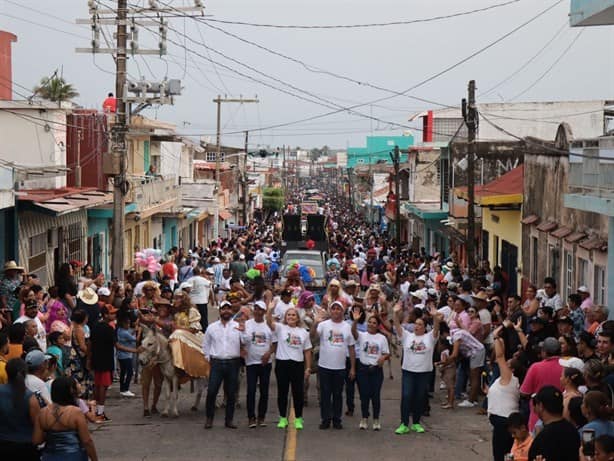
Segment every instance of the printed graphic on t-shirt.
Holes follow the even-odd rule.
[[[252,333],[251,344],[253,345],[262,347],[266,345],[267,343],[267,337],[265,333],[258,332],[254,332]]]
[[[342,333],[336,332],[332,330],[330,330],[328,338],[328,341],[332,346],[339,347],[343,346],[344,342],[344,337]]]
[[[288,332],[287,336],[286,341],[289,347],[296,348],[302,348],[302,339],[300,336],[292,334],[293,333]]]
[[[378,344],[376,343],[370,343],[367,341],[364,346],[363,350],[367,355],[371,356],[375,356],[379,357],[380,353],[380,348]]]
[[[410,346],[410,350],[415,353],[422,354],[426,352],[426,346],[423,341],[419,341],[414,339],[411,344]]]

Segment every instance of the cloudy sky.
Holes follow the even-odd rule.
[[[185,89],[174,105],[148,109],[143,114],[175,123],[180,134],[214,137],[216,116],[213,98],[219,94],[231,97],[258,97],[260,104],[225,104],[222,111],[223,143],[242,146],[243,130],[250,130],[251,145],[315,147],[325,145],[339,148],[364,145],[367,134],[402,134],[409,117],[417,112],[446,105],[456,105],[465,94],[468,79],[477,80],[479,102],[614,99],[614,27],[569,28],[569,0],[541,0],[261,0],[210,0],[205,2],[206,18],[169,18],[168,56],[140,56],[129,61],[130,77],[161,81],[165,76],[182,79]],[[86,107],[99,107],[107,92],[114,89],[113,59],[108,55],[76,54],[75,47],[87,47],[91,36],[89,27],[75,24],[76,18],[89,18],[87,0],[0,0],[0,27],[19,36],[13,50],[15,99],[22,99],[40,79],[58,69],[81,92],[77,102]],[[484,11],[444,19],[399,25],[352,28],[305,28],[265,27],[261,25],[293,26],[377,24],[447,16],[505,3],[509,4]],[[140,29],[139,41],[140,48],[157,47],[157,37],[151,26]],[[453,66],[553,6],[549,11],[491,47],[459,65]],[[176,7],[194,4],[192,0],[162,0]],[[100,0],[101,8],[117,5],[115,0]],[[148,4],[148,0],[128,0],[132,4]],[[294,125],[288,123],[315,117]]]

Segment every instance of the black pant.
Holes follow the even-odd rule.
[[[381,390],[384,379],[383,368],[378,366],[366,366],[357,361],[357,380],[361,404],[361,418],[369,418],[369,407],[371,402],[373,409],[373,419],[379,419],[381,404]]]
[[[133,374],[133,358],[127,358],[125,359],[119,359],[120,373],[120,392],[124,392],[129,391],[130,384]]]
[[[342,407],[343,402],[342,394],[346,372],[346,369],[336,370],[318,367],[318,372],[320,379],[320,393],[321,397],[320,402],[321,418],[322,422],[330,422],[332,418],[334,423],[341,423]]]
[[[255,404],[257,387],[259,387],[258,418],[263,419],[265,418],[268,406],[269,388],[270,377],[272,366],[271,364],[264,365],[260,364],[246,366],[247,386],[247,411],[249,419],[255,418]]]
[[[299,362],[291,360],[276,360],[275,373],[278,386],[278,397],[277,397],[279,413],[281,417],[287,417],[288,405],[288,392],[291,385],[295,416],[298,418],[302,417],[304,398],[304,362]]]
[[[22,443],[0,440],[0,453],[2,453],[2,458],[8,460],[36,461],[40,461],[40,454],[36,446],[30,443]]]
[[[204,333],[207,328],[208,324],[208,304],[196,304],[196,306],[201,316],[201,317],[200,321],[203,333]]]
[[[513,444],[513,439],[507,429],[507,418],[495,415],[490,415],[489,420],[493,428],[492,442],[493,458],[494,461],[503,461],[505,454],[510,452]]]
[[[351,367],[351,362],[349,358],[346,358],[346,373],[344,377],[345,384],[346,400],[346,404],[348,411],[354,412],[355,406],[354,402],[355,398],[355,390],[357,383],[356,379],[350,379],[349,374]]]
[[[240,360],[239,358],[221,360],[217,359],[211,359],[211,366],[206,403],[206,416],[209,420],[214,418],[216,398],[223,381],[224,387],[224,392],[227,398],[226,405],[225,419],[226,423],[230,423],[233,419],[239,378]]]

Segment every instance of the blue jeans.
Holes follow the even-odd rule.
[[[356,379],[350,380],[349,375],[351,364],[350,359],[346,357],[346,373],[344,378],[345,384],[346,400],[346,404],[347,410],[353,412],[355,408],[355,391],[357,383]]]
[[[456,378],[455,391],[455,396],[456,400],[461,400],[461,393],[466,390],[467,382],[469,378],[469,359],[464,358],[460,358],[458,361]]]
[[[366,366],[357,361],[357,380],[361,404],[361,418],[369,418],[369,407],[372,403],[373,411],[373,419],[379,419],[381,400],[380,396],[382,385],[384,380],[384,376],[382,367],[376,366]]]
[[[255,409],[256,391],[259,387],[258,418],[260,419],[264,419],[268,408],[269,385],[272,366],[270,363],[266,365],[257,364],[246,366],[247,390],[247,408],[248,418],[251,419],[256,417]]]
[[[409,418],[411,413],[414,425],[419,423],[424,410],[427,398],[427,391],[431,372],[412,372],[404,370],[402,372],[401,420],[404,425],[409,425]]]
[[[334,423],[341,423],[341,419],[343,402],[342,396],[346,371],[346,369],[334,370],[318,367],[318,372],[320,379],[320,402],[321,418],[322,422],[331,422],[331,418]]]
[[[215,411],[215,404],[217,395],[223,381],[224,387],[224,392],[226,397],[225,422],[229,424],[233,420],[237,390],[239,380],[240,358],[222,360],[216,359],[211,359],[211,366],[206,403],[206,418],[213,419]]]
[[[130,383],[133,376],[133,358],[127,358],[125,359],[118,359],[120,368],[120,392],[124,392],[129,391]]]

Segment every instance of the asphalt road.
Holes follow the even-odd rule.
[[[398,436],[393,433],[399,423],[400,385],[400,365],[398,359],[393,361],[394,380],[385,379],[382,394],[382,432],[359,430],[359,404],[358,391],[355,399],[357,410],[353,417],[344,417],[344,430],[318,430],[319,416],[314,376],[309,392],[310,405],[304,411],[305,429],[297,432],[277,429],[276,383],[272,375],[267,428],[248,429],[247,424],[244,381],[240,395],[241,407],[235,412],[235,421],[240,427],[235,430],[223,428],[223,409],[218,409],[213,429],[204,431],[204,396],[198,412],[190,412],[195,395],[189,393],[189,385],[184,386],[180,394],[179,409],[180,415],[178,419],[164,418],[157,415],[150,419],[143,418],[139,386],[133,385],[131,389],[138,397],[130,399],[120,397],[117,382],[110,388],[106,411],[113,422],[91,428],[100,459],[104,461],[165,460],[246,460],[253,461],[262,460],[313,461],[374,459],[383,460],[402,460],[406,459],[471,461],[490,459],[490,428],[486,416],[478,416],[475,409],[441,410],[439,404],[445,393],[437,391],[433,399],[431,416],[423,419],[427,433]],[[163,408],[164,392],[159,407]]]

